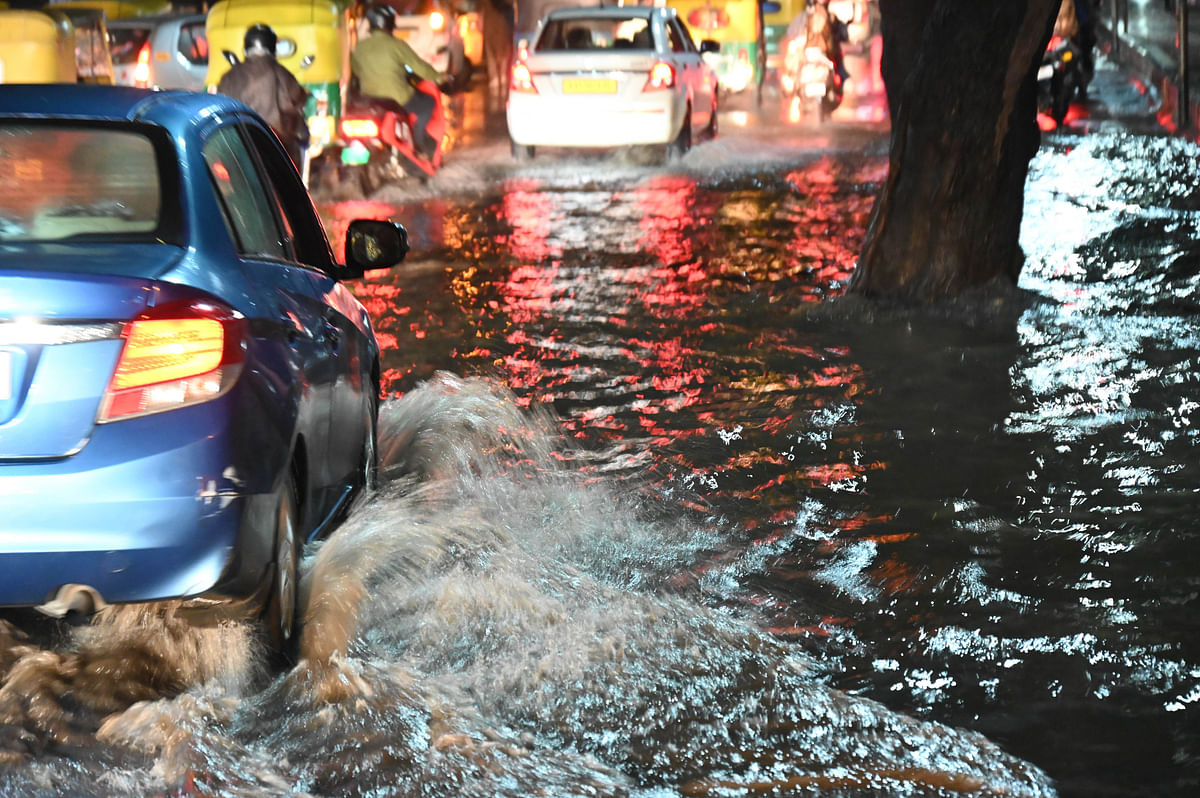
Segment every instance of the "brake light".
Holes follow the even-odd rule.
[[[174,409],[211,400],[223,394],[237,378],[243,361],[244,319],[232,309],[210,303],[177,303],[153,310],[127,324],[123,332],[123,349],[101,404],[98,422],[105,422]]]
[[[343,137],[354,139],[378,138],[380,134],[379,126],[376,120],[372,118],[343,118],[341,122],[341,130]]]
[[[526,93],[538,93],[532,81],[532,75],[527,65],[522,62],[518,62],[513,65],[511,73],[510,87],[511,91]]]
[[[150,76],[150,65],[151,50],[149,42],[145,42],[139,50],[134,70],[134,85],[141,88],[149,88]]]
[[[672,88],[675,84],[675,79],[676,75],[674,67],[669,63],[662,61],[656,61],[650,69],[647,82],[642,91],[647,91]]]
[[[441,31],[445,26],[445,16],[439,11],[434,11],[430,12],[429,20],[431,29],[435,31]]]

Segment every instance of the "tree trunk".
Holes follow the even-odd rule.
[[[849,288],[851,293],[926,301],[956,295],[964,289],[1000,278],[1015,285],[1024,258],[1018,243],[1028,165],[1041,142],[1036,120],[1036,69],[1049,38],[1060,0],[880,0],[883,46],[882,70],[892,121],[889,174],[872,212],[860,259]]]

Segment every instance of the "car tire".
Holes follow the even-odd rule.
[[[519,162],[526,162],[533,159],[535,155],[535,148],[531,145],[522,145],[512,141],[511,148],[513,159]]]
[[[715,92],[709,122],[705,129],[704,138],[709,141],[718,139],[718,106]]]
[[[691,147],[691,113],[689,108],[685,113],[680,131],[676,138],[666,145],[666,161],[676,161],[682,158]]]
[[[299,517],[297,492],[294,476],[289,473],[285,479],[280,494],[276,515],[273,573],[269,596],[262,617],[262,624],[270,657],[281,664],[293,662],[297,651],[297,602],[300,547],[298,537],[297,522]]]

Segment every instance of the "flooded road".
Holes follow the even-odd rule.
[[[1198,515],[1200,149],[1185,141],[1135,134],[1101,114],[1045,141],[1028,180],[1021,296],[912,311],[841,300],[886,163],[886,131],[846,120],[818,131],[722,119],[723,135],[667,168],[630,158],[548,157],[517,167],[487,130],[468,137],[431,184],[389,187],[368,201],[328,200],[320,205],[334,236],[351,216],[393,216],[408,225],[416,247],[406,266],[356,285],[386,350],[381,436],[385,482],[328,542],[308,552],[304,663],[286,674],[266,673],[243,629],[184,630],[167,617],[116,616],[48,645],[0,624],[0,795],[305,795],[552,796],[955,795],[1187,796],[1200,789],[1200,596]],[[1116,79],[1107,94],[1136,106]]]

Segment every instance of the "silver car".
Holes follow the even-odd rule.
[[[151,88],[203,91],[208,62],[208,49],[204,14],[170,14],[137,18],[115,19],[108,22],[114,70],[114,84]]]

